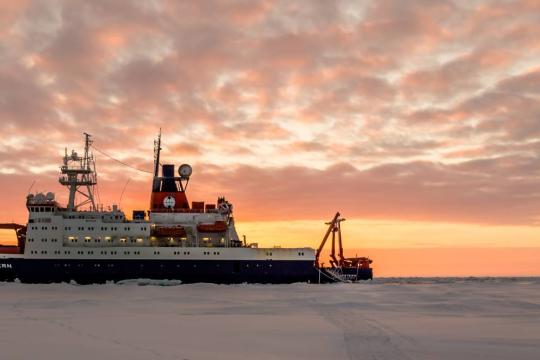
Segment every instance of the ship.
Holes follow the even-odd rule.
[[[177,280],[184,284],[201,282],[225,284],[244,283],[293,283],[298,282],[321,283],[372,279],[371,259],[364,257],[344,258],[340,224],[343,220],[338,212],[332,220],[318,250],[308,247],[259,247],[257,243],[247,243],[246,238],[240,239],[236,230],[232,204],[224,197],[218,197],[216,202],[193,201],[189,204],[186,191],[192,174],[192,167],[188,164],[181,164],[176,171],[174,164],[161,164],[161,130],[154,143],[154,161],[150,197],[150,208],[146,210],[133,210],[131,219],[116,205],[106,209],[96,203],[94,194],[97,183],[97,175],[93,151],[94,147],[92,136],[84,132],[84,152],[80,154],[73,150],[69,153],[66,149],[60,171],[59,183],[68,189],[68,200],[65,207],[58,203],[53,192],[27,194],[28,223],[24,225],[14,223],[0,224],[0,229],[13,229],[17,237],[17,245],[0,245],[0,281],[12,281],[16,279],[23,283],[41,283],[74,282],[80,284],[115,282],[130,279],[148,279]],[[332,234],[332,252],[327,266],[320,260],[323,247]],[[336,240],[340,246],[336,256]]]

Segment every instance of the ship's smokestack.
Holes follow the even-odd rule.
[[[163,165],[162,166],[162,176],[165,178],[169,178],[174,177],[175,171],[175,166],[172,164],[165,164]]]
[[[178,188],[174,177],[175,175],[175,166],[172,164],[165,164],[163,165],[162,166],[162,186],[161,191],[168,192],[177,192]]]

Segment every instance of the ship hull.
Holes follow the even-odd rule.
[[[11,268],[0,268],[0,281],[14,281],[17,277],[14,270]]]
[[[291,261],[283,260],[279,261],[235,260],[94,260],[68,259],[13,259],[13,267],[17,278],[24,283],[43,283],[66,282],[74,281],[81,284],[102,283],[109,281],[118,281],[136,278],[178,280],[184,283],[214,283],[223,284],[246,283],[270,283],[275,284],[300,282],[321,283],[335,282],[329,277],[321,274],[314,266],[312,261]],[[371,274],[359,273],[358,280],[371,278]]]
[[[14,281],[16,278],[16,274],[11,260],[9,259],[0,259],[0,282],[5,282]]]

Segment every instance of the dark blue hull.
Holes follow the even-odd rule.
[[[13,267],[13,260],[11,259],[0,259],[0,281],[13,281],[16,279],[16,275],[15,271]]]
[[[0,281],[12,281],[17,278],[24,283],[49,283],[74,281],[80,284],[103,283],[109,281],[118,281],[137,278],[178,280],[184,283],[196,283],[200,282],[224,284],[245,283],[293,283],[297,282],[324,283],[335,282],[336,280],[318,271],[312,261],[248,261],[214,260],[99,260],[38,259],[4,259],[5,269],[0,268]],[[371,269],[353,269],[357,280],[365,280],[373,278]]]
[[[21,282],[30,283],[42,283],[75,281],[79,283],[102,283],[108,281],[117,281],[138,278],[179,280],[184,283],[206,282],[211,283],[286,283],[315,281],[314,275],[316,272],[311,261],[239,261],[189,260],[71,260],[17,259],[14,263],[16,274]]]

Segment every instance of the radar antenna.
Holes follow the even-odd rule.
[[[84,132],[85,138],[85,149],[84,154],[81,158],[74,149],[69,156],[66,148],[61,171],[62,175],[59,179],[60,184],[68,187],[69,191],[68,210],[75,211],[83,205],[90,204],[92,212],[96,210],[96,206],[94,198],[94,187],[97,183],[97,174],[95,170],[95,162],[93,156],[90,152],[90,147],[92,144],[91,135]],[[76,203],[76,197],[77,193],[83,197],[82,202]]]

